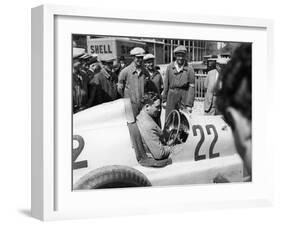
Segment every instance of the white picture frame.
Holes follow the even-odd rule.
[[[204,16],[185,14],[179,14],[168,12],[153,11],[141,12],[117,11],[113,9],[102,10],[79,7],[48,5],[44,5],[32,9],[32,187],[31,214],[35,217],[42,220],[66,219],[138,214],[181,211],[214,208],[244,207],[266,205],[271,205],[273,200],[273,187],[272,178],[268,177],[272,169],[273,157],[267,138],[262,135],[269,130],[264,121],[267,116],[258,103],[266,98],[257,92],[266,83],[266,89],[269,93],[273,84],[272,72],[273,44],[273,24],[271,20],[247,18]],[[71,101],[70,97],[65,106],[58,105],[64,97],[63,93],[69,93],[70,84],[68,80],[64,87],[61,78],[55,75],[62,70],[56,63],[60,56],[60,51],[65,51],[69,58],[64,66],[69,67],[71,60],[71,43],[66,40],[65,48],[56,41],[73,33],[87,33],[87,29],[91,29],[91,24],[97,21],[105,26],[99,26],[99,33],[105,34],[106,26],[112,26],[111,35],[145,36],[150,33],[154,36],[155,25],[163,26],[169,24],[171,29],[166,30],[166,37],[178,37],[186,35],[178,32],[180,27],[188,26],[194,30],[188,39],[239,41],[253,42],[253,72],[259,79],[253,79],[253,182],[245,184],[230,184],[186,186],[133,189],[120,189],[103,191],[71,192],[71,163],[68,159],[67,153],[71,151],[67,136],[71,138],[71,114],[63,119],[60,115],[66,115],[69,109],[64,112]],[[122,23],[128,26],[145,26],[145,30],[140,33],[133,29],[119,32],[109,23]],[[232,30],[244,32],[240,39]],[[61,134],[66,134],[65,139],[58,139]],[[266,150],[268,155],[262,155],[262,150]],[[209,35],[202,31],[208,29]],[[271,104],[269,99],[266,104]],[[263,73],[268,75],[262,77]],[[69,171],[69,175],[64,176]]]

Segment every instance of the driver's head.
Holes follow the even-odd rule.
[[[251,129],[252,113],[252,65],[252,49],[251,44],[243,44],[237,48],[233,55],[231,60],[226,64],[221,73],[217,101],[217,107],[231,127],[232,129],[236,147],[238,152],[244,161],[245,165],[250,173],[252,168],[252,150],[251,146],[252,138],[251,140],[252,133]]]
[[[161,111],[161,100],[159,94],[154,92],[149,92],[145,93],[141,101],[142,109],[142,111],[144,111],[149,115],[152,117],[157,117],[160,115]]]

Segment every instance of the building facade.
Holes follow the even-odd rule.
[[[162,39],[154,38],[156,39],[146,38],[130,38],[130,40],[145,43],[145,49],[146,51],[155,55],[155,64],[168,64],[174,60],[174,56],[173,51],[176,47],[180,45],[184,45],[187,49],[188,53],[187,58],[188,56],[188,61],[203,61],[203,56],[206,55],[207,41],[200,40],[196,40],[168,39]],[[106,36],[99,36],[73,35],[73,43],[78,47],[88,49],[87,43],[87,39],[100,38],[106,38]],[[123,37],[115,37],[120,39]]]

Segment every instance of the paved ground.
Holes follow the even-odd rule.
[[[195,101],[194,104],[194,106],[192,110],[193,114],[202,115],[204,114],[204,101]]]

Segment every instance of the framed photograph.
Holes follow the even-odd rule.
[[[44,220],[67,219],[182,211],[201,209],[271,205],[273,201],[271,172],[273,154],[265,134],[269,133],[266,123],[267,112],[263,110],[270,102],[263,93],[271,93],[273,69],[273,21],[261,19],[186,15],[167,12],[132,12],[109,10],[105,11],[89,8],[43,5],[32,10],[32,216]]]

